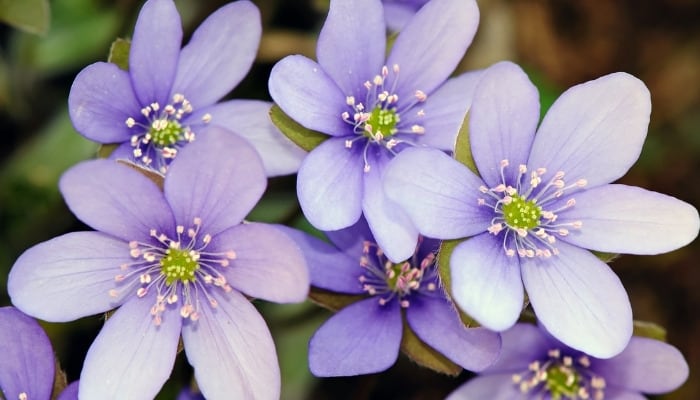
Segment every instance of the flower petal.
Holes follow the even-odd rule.
[[[188,322],[183,326],[182,336],[188,361],[194,367],[196,380],[204,398],[259,399],[278,399],[280,394],[280,373],[274,343],[265,322],[253,305],[243,296],[235,291],[220,296],[216,293],[209,293],[218,300],[218,307],[212,310],[208,305],[208,300],[203,297],[200,301],[205,305],[202,309],[202,315],[196,323]]]
[[[317,51],[318,62],[339,87],[345,96],[363,96],[357,98],[363,98],[366,93],[363,83],[379,74],[385,57],[386,38],[384,16],[382,5],[379,0],[335,0],[330,3],[328,15],[318,38]]]
[[[589,252],[562,242],[558,242],[559,254],[550,258],[521,258],[521,268],[523,281],[531,303],[539,320],[550,334],[568,346],[599,358],[609,358],[621,352],[627,344],[632,334],[632,314],[628,297],[619,279],[609,267]]]
[[[309,343],[309,368],[313,374],[320,377],[360,375],[384,371],[394,364],[398,356],[402,333],[402,321],[398,301],[392,301],[383,306],[379,306],[377,298],[372,297],[352,304],[344,308],[327,320],[312,336]]]
[[[134,169],[110,160],[101,159],[81,162],[64,173],[59,182],[59,187],[70,210],[82,221],[94,229],[115,236],[128,242],[135,240],[148,241],[150,229],[155,229],[161,232],[169,232],[174,226],[172,215],[159,188],[148,178]]]
[[[524,304],[523,286],[521,280],[517,257],[510,257],[506,255],[502,247],[500,239],[492,237],[490,233],[483,233],[459,244],[454,250],[450,258],[451,286],[453,298],[457,305],[478,322],[487,328],[498,331],[502,331],[513,326],[519,317]]]
[[[522,399],[523,396],[518,387],[512,380],[512,373],[503,374],[485,375],[474,377],[449,395],[445,400],[479,400],[483,399],[496,400],[505,400]]]
[[[483,183],[480,179],[465,167],[439,150],[420,148],[410,148],[401,152],[388,166],[384,175],[384,188],[388,197],[402,207],[413,221],[420,233],[426,236],[441,239],[450,239],[466,237],[485,231],[490,224],[491,217],[486,209],[478,206],[479,188]]]
[[[356,222],[362,213],[362,195],[364,174],[361,155],[351,149],[346,149],[343,138],[333,138],[326,141],[310,152],[303,162],[299,170],[297,180],[297,193],[301,207],[306,217],[312,225],[321,230],[334,230],[344,228]]]
[[[240,223],[261,197],[267,184],[267,179],[258,155],[244,139],[218,126],[211,126],[201,138],[189,144],[181,150],[171,164],[165,179],[164,190],[166,198],[172,209],[178,224],[190,227],[195,218],[201,218],[203,232],[214,236],[220,232]]]
[[[169,103],[170,90],[175,77],[182,38],[182,30],[180,17],[172,0],[150,0],[145,3],[140,12],[135,26],[130,48],[129,61],[129,70],[133,83],[133,88],[141,104],[146,105],[156,102],[163,106]]]
[[[384,12],[385,20],[388,30],[395,32],[400,31],[410,20],[415,14],[413,6],[408,4],[384,2]]]
[[[427,2],[404,27],[396,39],[387,62],[387,66],[400,65],[397,92],[399,99],[413,99],[416,89],[428,94],[445,81],[454,70],[463,57],[475,34],[479,19],[479,10],[474,0],[439,0]]]
[[[35,399],[50,399],[53,386],[55,361],[52,347],[48,337],[37,321],[13,307],[0,307],[0,352],[2,356],[0,360],[0,393],[6,399],[19,399],[23,398],[20,394],[24,393],[24,398]]]
[[[352,111],[346,103],[346,96],[321,66],[306,57],[298,55],[293,55],[280,60],[272,69],[269,80],[269,91],[272,98],[287,115],[306,128],[334,136],[352,135],[352,126],[343,121],[341,114],[345,111]]]
[[[76,232],[66,234],[36,245],[26,251],[18,258],[9,274],[8,283],[8,291],[14,304],[23,311],[43,320],[54,322],[64,322],[110,310],[121,304],[131,292],[121,291],[114,298],[109,295],[110,290],[117,288],[115,278],[120,272],[120,265],[131,262],[128,244],[98,232]]]
[[[569,212],[563,213],[558,221],[562,224],[578,221],[582,221],[582,229],[571,229],[569,235],[561,239],[574,245],[595,250],[618,253],[645,254],[656,254],[671,251],[688,244],[697,237],[700,224],[697,210],[691,205],[670,196],[636,187],[616,184],[610,184],[590,189],[574,195],[576,204]]]
[[[332,244],[340,250],[353,258],[359,257],[363,252],[366,242],[368,241],[372,243],[376,242],[372,234],[365,218],[361,217],[356,223],[346,228],[338,230],[324,232],[326,236]]]
[[[545,167],[551,172],[564,171],[568,177],[587,179],[589,187],[611,182],[625,174],[639,156],[646,135],[651,107],[649,91],[641,81],[634,77],[625,73],[615,73],[570,88],[556,100],[544,118],[535,138],[528,164],[533,168]]]
[[[79,390],[81,398],[92,399],[111,399],[115,398],[142,399],[150,399],[154,398],[170,375],[174,364],[182,322],[182,318],[174,310],[168,310],[163,314],[161,324],[156,326],[151,317],[150,310],[156,301],[154,293],[143,298],[134,298],[124,304],[108,319],[88,351],[84,363],[80,378]]]
[[[257,53],[261,35],[260,13],[255,5],[248,1],[236,1],[220,8],[212,14],[196,29],[188,43],[181,51],[174,84],[171,94],[179,93],[185,96],[195,108],[212,104],[228,93],[243,79],[250,69]]]
[[[57,400],[78,400],[79,381],[74,381],[64,388],[58,396]]]
[[[490,188],[502,183],[500,162],[507,159],[511,165],[502,172],[506,179],[506,184],[514,186],[519,172],[518,167],[526,164],[539,118],[539,95],[537,89],[519,66],[510,62],[501,62],[485,70],[475,90],[469,120],[469,136],[474,160],[481,176]]]
[[[501,340],[498,334],[483,328],[469,328],[465,327],[453,305],[445,297],[411,296],[410,305],[406,312],[407,322],[418,337],[431,347],[466,369],[473,371],[482,371],[493,363],[499,355],[501,345]],[[436,329],[437,325],[441,329]]]
[[[539,327],[535,325],[527,323],[518,323],[509,329],[501,333],[502,342],[501,353],[496,362],[486,370],[488,374],[497,373],[519,373],[528,369],[528,365],[533,361],[542,359],[552,347],[552,343]]]

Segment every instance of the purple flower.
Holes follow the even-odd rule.
[[[305,299],[308,289],[308,275],[303,256],[294,242],[275,228],[266,224],[241,222],[265,191],[266,177],[258,155],[243,139],[220,128],[211,127],[207,135],[186,147],[170,166],[164,180],[163,190],[139,171],[111,160],[93,160],[76,165],[61,177],[60,188],[67,204],[77,217],[96,231],[69,233],[32,247],[21,255],[10,272],[8,290],[14,304],[28,314],[49,321],[64,322],[118,308],[106,323],[87,353],[80,379],[80,393],[86,398],[153,398],[171,373],[181,333],[186,353],[202,393],[209,398],[278,398],[280,387],[279,369],[272,339],[263,319],[245,296],[280,302],[297,302]]]
[[[448,400],[478,400],[486,398],[496,400],[531,399],[542,399],[643,400],[641,393],[656,394],[670,392],[682,384],[688,377],[688,366],[681,353],[674,347],[663,342],[647,338],[634,336],[621,354],[609,359],[599,359],[568,347],[537,326],[528,324],[517,324],[503,333],[503,347],[499,361],[449,395]]]
[[[172,0],[149,0],[144,5],[137,20],[129,53],[129,72],[123,71],[114,64],[98,62],[86,67],[76,78],[69,94],[69,112],[76,130],[89,139],[102,143],[116,143],[121,144],[110,157],[129,159],[163,172],[182,147],[193,140],[209,126],[221,126],[245,137],[259,151],[269,176],[296,172],[304,153],[280,133],[270,121],[268,114],[271,104],[267,102],[248,100],[234,100],[217,103],[221,98],[232,90],[247,74],[256,56],[261,34],[260,14],[257,8],[248,1],[238,1],[222,7],[207,18],[194,33],[188,44],[181,50],[182,32],[180,17]]]
[[[473,0],[436,0],[423,7],[397,37],[389,55],[385,59],[386,43],[382,3],[378,0],[333,0],[318,41],[318,63],[299,55],[285,57],[272,70],[269,83],[271,96],[284,112],[306,128],[329,135],[328,139],[308,154],[300,167],[297,183],[297,193],[304,214],[315,227],[325,231],[345,228],[357,222],[363,212],[378,243],[393,261],[405,260],[413,253],[418,233],[406,214],[385,196],[381,187],[381,177],[386,166],[398,152],[408,146],[424,145],[451,150],[470,101],[469,93],[479,73],[465,74],[440,86],[455,68],[472,40],[478,23],[478,10]]]
[[[556,101],[535,133],[539,117],[538,93],[522,70],[512,63],[499,63],[485,72],[474,93],[469,126],[471,149],[480,177],[460,163],[437,150],[409,149],[396,158],[385,173],[385,187],[388,196],[404,207],[422,234],[441,239],[473,237],[457,245],[451,257],[452,293],[457,304],[484,326],[501,331],[511,327],[519,317],[524,301],[523,284],[539,320],[554,336],[571,347],[601,358],[611,357],[623,350],[632,333],[632,316],[628,297],[618,278],[609,267],[586,249],[615,253],[654,254],[670,251],[688,243],[697,236],[699,223],[697,210],[688,204],[669,196],[611,182],[624,175],[639,156],[646,133],[650,111],[649,91],[640,80],[623,73],[616,73],[571,88]]]
[[[403,314],[408,325],[422,341],[457,364],[469,370],[481,370],[492,364],[500,351],[499,335],[483,328],[466,328],[461,321],[455,307],[447,298],[438,278],[435,257],[439,241],[421,238],[414,254],[407,260],[397,263],[390,261],[376,244],[365,221],[361,219],[356,225],[339,231],[327,232],[330,244],[297,231],[290,232],[305,253],[313,286],[336,293],[365,296],[366,297],[345,307],[323,324],[312,337],[309,344],[309,366],[312,373],[318,376],[346,376],[379,372],[385,370],[394,364],[398,356],[403,330]]]
[[[393,31],[400,31],[423,5],[424,5],[430,0],[382,0],[384,5],[384,14],[387,27]]]

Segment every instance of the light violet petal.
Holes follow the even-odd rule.
[[[194,367],[196,380],[204,397],[211,399],[278,399],[280,394],[280,373],[274,343],[264,320],[252,304],[243,296],[235,291],[219,295],[218,291],[210,294],[219,302],[217,308],[211,309],[206,298],[199,299],[204,305],[201,317],[195,323],[189,321],[183,325],[182,336],[188,361]]]
[[[261,35],[260,13],[255,5],[248,1],[236,1],[220,8],[203,21],[194,33],[186,46],[182,48],[176,75],[171,94],[183,94],[195,108],[212,104],[232,90],[247,74],[256,56]]]
[[[501,62],[485,70],[475,90],[469,120],[469,135],[473,157],[481,176],[490,188],[503,183],[501,176],[501,162],[508,159],[509,165],[503,172],[507,185],[516,186],[519,166],[526,164],[539,118],[539,95],[537,89],[519,66],[510,62]]]
[[[131,117],[135,118],[139,117],[141,107],[134,94],[128,73],[109,63],[97,62],[86,67],[76,77],[71,88],[68,99],[69,112],[71,120],[76,130],[85,137],[100,143],[116,143],[128,141],[133,134],[126,124],[127,118]]]
[[[496,331],[502,331],[513,326],[520,315],[524,303],[523,285],[521,280],[518,260],[517,256],[511,257],[506,255],[500,239],[494,237],[488,233],[483,233],[461,243],[454,249],[450,258],[451,287],[454,300],[460,308],[482,325]]]
[[[604,395],[606,399],[619,400],[648,400],[648,398],[640,393],[619,388],[615,387],[606,387]]]
[[[119,289],[114,278],[121,273],[120,265],[132,262],[129,252],[128,243],[97,232],[75,232],[66,234],[36,245],[26,251],[18,258],[9,274],[8,291],[14,304],[23,311],[43,320],[54,322],[64,322],[110,310],[121,304],[130,293],[129,291],[120,291],[113,297],[108,293],[113,289]]]
[[[388,30],[396,32],[400,31],[410,20],[415,15],[415,11],[411,5],[399,3],[391,3],[384,1],[384,12],[385,20]]]
[[[7,399],[20,399],[23,392],[28,399],[50,399],[53,386],[55,361],[52,347],[48,337],[37,321],[13,307],[1,307],[0,312],[0,362],[0,393]]]
[[[352,304],[344,308],[327,320],[312,336],[309,343],[309,368],[314,375],[319,377],[350,376],[380,372],[386,370],[395,363],[398,356],[402,333],[402,321],[398,301],[388,302],[385,306],[380,306],[375,296]]]
[[[627,294],[619,279],[609,267],[588,251],[559,241],[557,245],[560,254],[547,258],[521,258],[521,266],[522,278],[531,303],[539,320],[550,334],[568,346],[599,358],[609,358],[621,352],[627,344],[632,334],[632,312]]]
[[[686,245],[697,237],[700,221],[696,207],[670,196],[636,187],[617,184],[598,186],[572,195],[576,202],[575,206],[569,211],[561,214],[558,223],[563,224],[582,221],[582,229],[570,229],[569,234],[561,239],[580,247],[607,252],[635,254],[656,254],[671,251]]]
[[[341,119],[343,111],[353,111],[346,103],[346,96],[319,64],[303,56],[293,55],[280,60],[272,69],[269,80],[269,91],[272,98],[287,115],[306,128],[324,133],[333,136],[342,136],[351,135],[353,127]]]
[[[496,362],[484,372],[489,374],[496,373],[519,373],[528,369],[528,365],[535,360],[541,360],[547,356],[547,352],[552,348],[552,343],[539,327],[535,325],[527,323],[518,323],[509,329],[501,333],[502,341],[501,352]]]
[[[611,182],[623,176],[638,158],[647,132],[651,107],[649,91],[641,81],[634,77],[625,73],[615,73],[570,88],[557,99],[545,116],[535,138],[528,164],[532,168],[545,167],[549,172],[564,171],[569,179],[587,179],[589,187]]]
[[[155,102],[162,106],[168,104],[171,87],[175,77],[182,38],[182,30],[180,17],[172,0],[149,0],[144,4],[137,19],[130,47],[129,62],[129,70],[133,83],[133,88],[141,104],[148,105]]]
[[[79,381],[74,381],[64,388],[58,396],[57,400],[78,400]]]
[[[457,389],[448,396],[445,400],[480,400],[484,399],[495,400],[504,400],[525,399],[517,386],[512,381],[512,374],[509,373],[505,374],[500,374],[476,376]]]
[[[499,334],[484,328],[466,328],[459,318],[456,308],[445,297],[413,296],[410,300],[410,305],[406,310],[406,318],[409,325],[419,338],[431,347],[464,368],[473,371],[482,371],[493,363],[500,353],[501,341]]]
[[[481,194],[478,188],[484,183],[464,166],[439,150],[420,148],[410,148],[401,152],[388,166],[383,178],[385,192],[389,198],[400,205],[413,221],[420,233],[426,236],[441,239],[452,239],[465,237],[486,231],[492,218],[487,208],[478,206],[478,199]]]
[[[312,151],[303,161],[298,173],[297,182],[297,193],[301,207],[306,217],[312,225],[321,230],[335,230],[347,227],[356,222],[362,213],[363,181],[364,177],[362,155],[355,149],[346,149],[343,138],[332,138],[324,142]]]
[[[174,226],[173,217],[159,188],[148,178],[136,170],[112,160],[99,159],[81,162],[64,173],[59,182],[59,188],[70,210],[82,221],[94,229],[115,236],[128,242],[134,240],[145,241],[149,239],[150,230],[155,229],[161,232],[166,232]]]
[[[150,399],[154,398],[170,375],[175,361],[182,322],[180,315],[174,310],[167,310],[162,316],[161,324],[156,326],[150,313],[151,307],[156,303],[155,292],[142,298],[133,298],[122,305],[106,322],[88,351],[80,377],[79,390],[81,399]]]
[[[365,81],[372,80],[375,75],[379,74],[385,57],[386,36],[383,9],[379,0],[335,0],[330,3],[328,16],[319,35],[317,49],[317,57],[319,63],[330,77],[334,80],[345,96],[361,96],[362,100],[367,90],[362,86]]]
[[[239,224],[255,205],[262,195],[266,187],[267,179],[260,158],[253,148],[243,139],[222,128],[212,126],[199,138],[181,150],[171,164],[165,179],[164,190],[166,198],[172,209],[178,224],[191,227],[195,218],[202,218],[202,232],[213,236],[232,226]]]

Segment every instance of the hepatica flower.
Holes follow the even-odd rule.
[[[171,164],[164,180],[163,190],[139,171],[111,160],[94,160],[81,163],[67,171],[60,180],[60,188],[68,206],[81,220],[97,231],[69,233],[30,248],[16,262],[9,275],[8,290],[14,305],[29,314],[48,321],[63,322],[117,308],[88,351],[81,374],[80,391],[85,398],[111,398],[150,399],[156,395],[172,369],[180,335],[202,393],[206,398],[279,398],[280,382],[278,365],[273,342],[263,319],[244,295],[279,302],[297,302],[305,299],[308,288],[308,275],[303,256],[294,242],[276,229],[263,223],[240,223],[262,195],[266,185],[266,177],[258,155],[242,138],[213,126],[208,133],[185,148]]]
[[[393,261],[405,260],[413,253],[418,233],[406,215],[386,198],[381,187],[381,175],[396,153],[409,146],[424,145],[451,150],[470,101],[468,94],[476,80],[476,73],[461,76],[440,86],[455,68],[472,40],[478,23],[478,10],[473,0],[435,0],[426,5],[411,20],[396,39],[387,59],[386,55],[386,29],[381,1],[377,0],[333,0],[326,20],[319,37],[317,51],[318,63],[299,55],[285,57],[272,70],[269,83],[270,95],[284,112],[306,128],[328,135],[328,139],[310,152],[302,163],[298,174],[297,193],[303,212],[313,225],[322,230],[338,230],[352,225],[364,214],[378,243]]]
[[[626,348],[618,355],[609,359],[599,359],[568,347],[537,326],[528,324],[517,324],[503,333],[503,347],[499,361],[449,395],[448,400],[477,400],[486,398],[496,400],[531,399],[574,399],[609,400],[619,399],[640,400],[646,399],[641,393],[658,394],[669,392],[680,386],[688,378],[688,366],[682,355],[675,347],[660,341],[642,337],[632,337]]]
[[[471,238],[458,244],[450,258],[452,293],[457,304],[483,325],[495,330],[505,330],[515,323],[524,304],[523,284],[540,321],[554,336],[569,346],[601,358],[610,357],[623,350],[632,333],[632,317],[628,297],[618,278],[609,267],[586,249],[614,253],[655,254],[670,251],[687,244],[697,236],[699,223],[697,210],[688,204],[669,196],[626,185],[609,183],[624,175],[640,154],[649,121],[650,107],[649,92],[641,81],[625,73],[616,73],[570,88],[554,103],[535,133],[539,116],[538,93],[520,68],[510,63],[500,63],[488,69],[475,90],[469,124],[471,148],[480,177],[460,163],[440,152],[422,149],[409,149],[398,156],[386,171],[385,188],[389,196],[406,210],[422,234],[443,239]]]
[[[144,5],[137,20],[130,48],[128,72],[120,69],[113,63],[97,62],[87,67],[76,77],[69,95],[69,112],[76,130],[87,138],[102,143],[116,143],[120,145],[112,154],[111,158],[125,158],[163,172],[184,146],[199,137],[209,125],[222,126],[243,136],[253,144],[261,155],[269,175],[287,174],[295,172],[304,153],[281,134],[271,122],[268,115],[270,103],[250,100],[234,100],[216,103],[243,79],[254,61],[261,35],[259,10],[250,1],[238,1],[224,6],[209,16],[193,34],[188,44],[181,49],[182,31],[180,17],[172,0],[149,0]]]
[[[453,304],[447,299],[438,279],[435,257],[440,242],[421,238],[414,254],[406,260],[396,263],[388,259],[374,241],[365,221],[361,219],[356,225],[345,229],[327,233],[332,245],[300,232],[289,232],[294,236],[304,252],[310,269],[311,283],[315,287],[337,293],[364,296],[364,298],[343,308],[321,326],[309,341],[309,365],[311,372],[318,376],[346,376],[379,372],[391,367],[397,359],[404,329],[403,317],[410,328],[426,344],[457,364],[469,370],[482,370],[493,363],[500,349],[500,335],[483,328],[465,328]]]
[[[383,0],[384,8],[384,12],[386,24],[389,29],[395,31],[400,31],[422,6],[426,4],[429,0]]]

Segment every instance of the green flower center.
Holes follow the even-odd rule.
[[[179,122],[173,120],[161,119],[153,122],[149,130],[149,134],[153,143],[158,146],[161,147],[171,146],[178,142],[181,138],[183,131],[182,127]]]
[[[177,281],[185,283],[195,282],[195,272],[200,268],[198,263],[199,255],[195,250],[183,250],[171,247],[166,250],[165,255],[160,259],[161,272],[165,277],[167,285],[171,285]]]
[[[570,399],[575,398],[579,392],[581,380],[579,375],[571,368],[561,365],[555,364],[546,369],[546,382],[545,384],[553,400],[558,400],[562,398]]]
[[[507,225],[513,228],[528,230],[535,228],[540,225],[540,219],[542,212],[542,208],[536,204],[536,202],[532,200],[527,200],[517,194],[513,194],[509,203],[503,205],[502,209],[503,213],[503,217]]]
[[[396,133],[397,130],[396,126],[400,119],[399,114],[393,109],[385,109],[378,105],[373,110],[364,125],[370,128],[365,130],[365,136],[375,139],[381,134],[381,138],[390,136]]]

